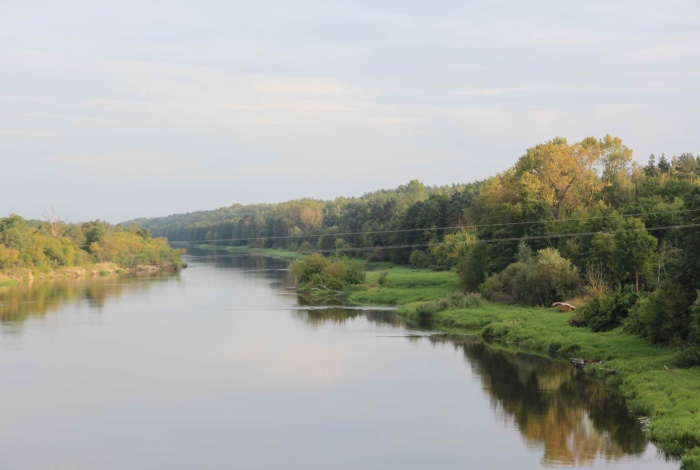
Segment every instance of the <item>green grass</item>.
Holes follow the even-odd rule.
[[[194,246],[199,249],[208,250],[224,250],[231,253],[239,254],[262,255],[280,259],[289,260],[300,259],[307,255],[292,251],[280,249],[266,248],[253,248],[246,246],[235,247],[233,246],[224,246],[208,244],[199,244]]]
[[[348,298],[351,302],[361,304],[378,304],[399,305],[442,297],[458,289],[456,272],[437,272],[427,269],[415,269],[397,266],[388,266],[377,263],[367,263],[365,267],[368,271],[365,285],[348,288]],[[379,285],[380,279],[385,275],[385,286]]]
[[[11,280],[0,281],[0,287],[8,287],[13,286],[18,284],[19,282],[18,280],[10,279]]]

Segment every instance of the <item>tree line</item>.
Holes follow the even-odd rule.
[[[180,266],[183,250],[176,250],[170,247],[165,238],[153,238],[150,231],[134,225],[125,228],[120,225],[114,226],[104,221],[96,220],[80,224],[71,224],[65,223],[56,218],[45,221],[32,220],[28,221],[16,214],[0,219],[0,269],[25,268],[35,268],[45,272],[65,266],[80,266],[103,262],[113,262],[127,268],[143,264],[163,266]]]
[[[440,269],[457,269],[464,291],[481,293],[488,299],[543,306],[553,301],[576,297],[588,302],[572,322],[605,330],[624,325],[629,331],[662,342],[681,343],[700,339],[700,321],[696,321],[696,300],[700,282],[700,158],[687,152],[670,158],[650,156],[646,165],[637,164],[620,138],[608,135],[601,138],[589,137],[573,144],[561,137],[530,147],[510,168],[483,181],[445,186],[426,186],[415,180],[395,189],[372,192],[356,198],[340,197],[330,201],[304,199],[275,204],[241,206],[139,221],[142,227],[173,240],[321,252]]]

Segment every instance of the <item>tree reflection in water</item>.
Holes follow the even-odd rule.
[[[85,302],[89,307],[100,311],[109,298],[118,298],[127,293],[132,293],[149,290],[155,283],[179,279],[176,273],[123,276],[116,278],[102,278],[83,280],[51,281],[42,281],[34,283],[23,283],[12,287],[0,288],[0,323],[3,327],[1,332],[11,334],[21,332],[23,323],[32,317],[41,318],[67,304]]]
[[[645,451],[647,444],[642,427],[629,413],[621,397],[601,383],[586,378],[582,371],[565,362],[558,362],[542,357],[501,349],[487,344],[475,337],[444,335],[421,336],[407,335],[409,341],[415,342],[427,339],[434,344],[452,345],[456,349],[461,349],[474,374],[479,378],[497,416],[507,423],[511,423],[517,428],[528,444],[544,447],[543,465],[589,465],[599,458],[611,461],[630,455],[640,455]],[[293,311],[294,317],[314,327],[327,323],[338,325],[363,316],[372,323],[395,325],[402,321],[390,312],[365,312],[336,308],[323,310]]]
[[[292,316],[306,324],[316,327],[326,323],[330,323],[336,325],[342,325],[357,318],[365,318],[370,324],[398,326],[402,325],[403,321],[392,312],[388,311],[362,310],[352,310],[342,307],[327,307],[329,308],[306,310],[296,310],[292,311]]]
[[[564,362],[557,362],[542,357],[499,349],[475,339],[466,340],[431,336],[431,341],[440,342],[449,341],[460,346],[473,371],[481,380],[494,408],[499,416],[506,421],[514,423],[528,443],[544,445],[543,463],[547,465],[576,465],[589,464],[599,457],[609,461],[628,455],[637,455],[643,453],[646,447],[646,441],[641,425],[629,413],[620,396],[607,388],[600,382],[587,379],[581,371]]]

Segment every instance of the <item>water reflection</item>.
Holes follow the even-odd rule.
[[[41,318],[54,311],[59,307],[68,304],[77,304],[83,302],[90,308],[101,311],[107,299],[116,299],[127,293],[135,293],[149,291],[154,284],[178,279],[178,274],[168,273],[166,274],[143,274],[131,276],[121,276],[117,278],[100,278],[84,280],[44,281],[29,283],[23,283],[10,287],[0,288],[0,324],[4,333],[17,333],[21,331],[21,325],[30,318],[35,317]]]
[[[556,362],[543,357],[505,350],[487,344],[475,337],[436,334],[430,335],[408,333],[405,338],[412,343],[428,340],[435,345],[449,345],[462,352],[474,375],[478,377],[497,417],[507,424],[515,427],[530,446],[543,448],[542,464],[547,466],[560,465],[567,466],[590,465],[599,459],[611,462],[627,456],[643,455],[648,445],[640,423],[630,415],[621,397],[600,383],[586,378],[582,371],[564,362]],[[339,308],[317,311],[293,311],[292,316],[314,327],[325,323],[340,325],[362,316],[372,323],[399,326],[402,320],[391,312],[380,311],[368,312],[354,311]]]
[[[196,467],[285,468],[531,468],[615,463],[618,468],[661,468],[669,466],[651,457],[640,426],[628,414],[620,398],[569,365],[493,347],[473,337],[439,335],[407,328],[394,312],[353,310],[342,306],[307,307],[297,298],[285,262],[262,257],[193,257],[182,278],[116,279],[44,283],[0,289],[0,325],[3,331],[24,331],[20,349],[0,340],[1,389],[6,390],[0,438],[4,442],[1,468],[47,468],[30,460],[38,441],[51,459],[66,468],[192,468]],[[44,328],[44,322],[26,322],[31,317],[43,318],[55,311],[56,328]],[[83,322],[82,306],[102,313],[99,322]],[[130,462],[119,460],[125,455],[136,456]],[[149,461],[140,454],[147,445]]]
[[[365,318],[370,324],[381,325],[386,325],[399,327],[405,324],[394,312],[379,310],[353,310],[341,307],[331,308],[304,310],[292,310],[292,317],[308,325],[316,327],[325,323],[329,323],[335,325],[343,325],[358,318]]]
[[[496,413],[505,421],[514,423],[528,443],[544,445],[543,463],[550,465],[579,465],[590,464],[599,457],[609,461],[618,459],[626,455],[638,455],[644,452],[647,444],[641,425],[630,415],[622,399],[599,382],[587,379],[581,371],[566,363],[557,362],[536,356],[497,349],[477,340],[459,340],[431,337],[431,341],[449,341],[460,346],[473,372],[479,377]]]

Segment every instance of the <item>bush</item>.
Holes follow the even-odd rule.
[[[577,327],[583,327],[587,326],[587,323],[585,318],[581,311],[580,310],[576,312],[569,318],[568,323],[570,326]]]
[[[341,290],[347,285],[359,284],[365,282],[365,273],[360,262],[343,258],[336,260],[332,262],[318,253],[314,253],[304,258],[290,263],[290,271],[299,284],[322,287],[335,290]]]
[[[410,264],[415,267],[419,267],[424,268],[429,267],[431,263],[431,259],[429,255],[425,251],[419,250],[414,250],[411,254],[409,260]]]
[[[434,319],[435,314],[440,311],[440,307],[437,302],[433,301],[434,302],[423,302],[419,304],[416,308],[416,312],[419,325],[423,326],[427,326],[431,325]]]
[[[608,331],[620,326],[628,315],[631,309],[636,305],[639,300],[639,296],[634,290],[632,286],[627,286],[623,289],[619,289],[612,292],[607,292],[598,295],[582,306],[575,316],[583,320],[583,324],[590,327],[595,332]]]
[[[388,271],[383,271],[377,280],[377,285],[379,286],[383,286],[387,285],[388,281],[389,274]]]
[[[546,248],[538,251],[535,256],[521,256],[521,260],[513,263],[500,273],[490,276],[480,287],[481,293],[489,300],[518,303],[529,305],[549,305],[558,300],[573,296],[578,292],[581,286],[581,280],[576,269],[569,260],[562,257],[556,249]]]
[[[668,281],[664,281],[657,290],[640,301],[631,311],[628,319],[625,324],[625,331],[640,336],[647,338],[655,342],[668,342],[681,344],[689,339],[693,339],[690,333],[693,322],[693,312],[696,307],[689,307],[691,302],[678,284]]]
[[[680,367],[685,368],[700,366],[700,347],[694,346],[696,347],[687,347],[680,349],[676,355],[675,360],[676,364]]]
[[[319,274],[331,263],[319,253],[314,253],[300,260],[296,260],[291,263],[289,267],[291,273],[296,279],[298,283],[303,284],[309,283],[315,275]]]
[[[448,294],[446,300],[447,300],[448,308],[473,308],[481,306],[483,304],[483,300],[481,294],[477,293],[468,293],[455,292]]]

